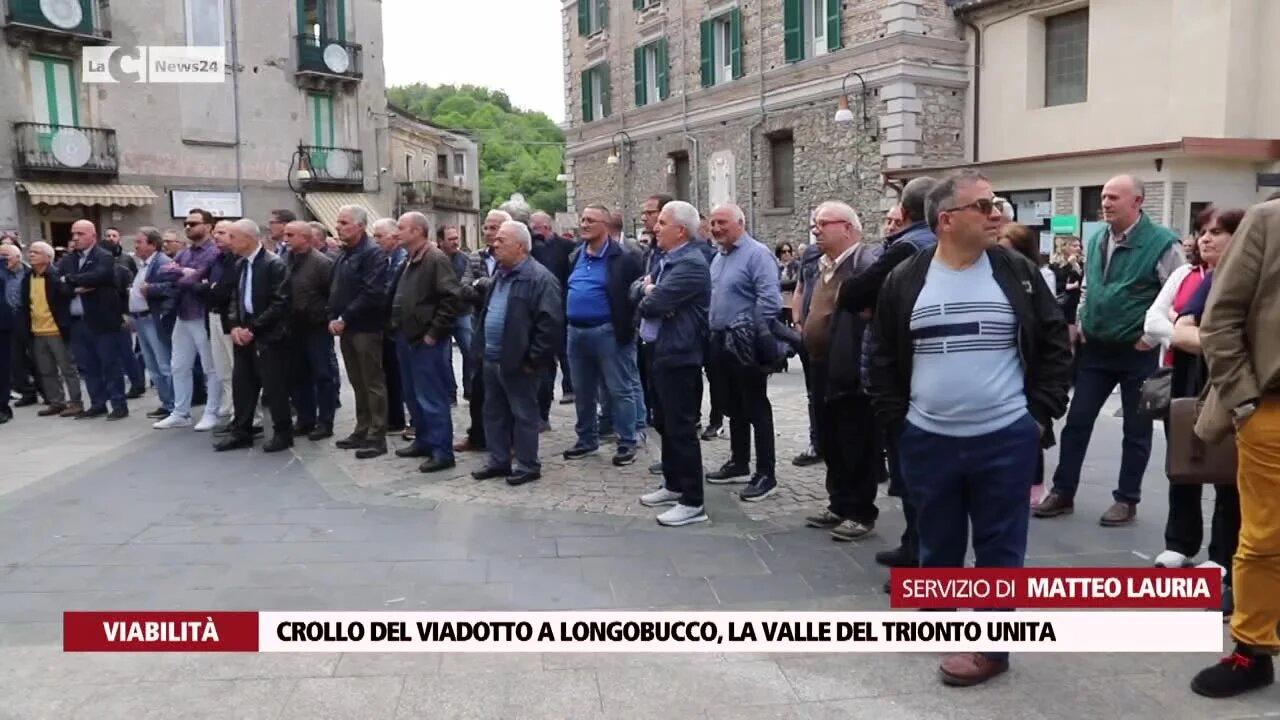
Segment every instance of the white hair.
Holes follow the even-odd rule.
[[[430,220],[422,213],[415,210],[402,214],[401,219],[408,219],[410,223],[418,227],[422,232],[424,236],[430,238],[431,234]]]
[[[698,210],[688,202],[680,201],[670,201],[663,206],[660,214],[667,214],[674,225],[682,227],[687,231],[687,240],[693,240],[698,234],[700,227],[700,216]]]
[[[856,232],[862,233],[863,229],[861,221],[857,213],[852,207],[845,203],[838,201],[825,201],[816,208],[814,217],[825,210],[830,211],[849,223]]]
[[[0,246],[0,253],[6,256],[13,255],[21,259],[22,251],[15,245],[5,244]]]
[[[495,209],[488,212],[485,218],[487,222],[491,218],[497,218],[502,222],[508,222],[513,220],[512,216],[504,210]]]
[[[731,212],[733,218],[737,223],[745,226],[745,215],[742,209],[737,205],[733,203],[727,203],[716,206],[712,211],[727,210]]]
[[[510,230],[515,234],[516,238],[524,248],[526,252],[531,251],[532,241],[530,232],[527,226],[523,223],[513,220],[508,220],[503,222],[500,230]]]
[[[381,230],[388,230],[394,234],[398,229],[398,224],[396,220],[388,217],[380,218],[374,222],[370,230],[375,233]]]
[[[504,211],[510,216],[512,220],[522,222],[527,224],[530,220],[532,211],[529,205],[525,202],[517,200],[509,200],[500,205],[500,209]]]
[[[339,208],[339,215],[343,212],[349,212],[354,223],[361,227],[368,227],[368,212],[364,207],[357,205],[347,205]]]
[[[545,220],[549,224],[553,222],[553,219],[549,213],[542,211],[535,211],[530,217],[530,222],[537,220]]]
[[[37,241],[32,243],[28,249],[29,252],[36,252],[44,255],[51,261],[54,259],[56,254],[54,249],[49,243],[42,241]]]
[[[261,235],[260,228],[256,222],[248,218],[244,218],[230,223],[230,227],[247,234],[255,239],[259,239]]]

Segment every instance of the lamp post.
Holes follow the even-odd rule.
[[[305,195],[305,189],[304,184],[312,179],[310,154],[300,142],[292,157],[286,179],[290,189],[298,195]]]
[[[860,98],[862,130],[866,131],[870,130],[870,136],[873,141],[877,138],[876,130],[870,128],[871,120],[868,109],[869,96],[865,81],[861,74],[855,71],[851,71],[845,75],[842,81],[842,86],[838,109],[834,117],[834,122],[841,125],[848,125],[854,123],[856,118],[850,106],[847,88],[847,83],[850,77],[856,77],[861,85]]]

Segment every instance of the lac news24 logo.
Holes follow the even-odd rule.
[[[104,46],[83,48],[82,78],[87,83],[124,84],[153,83],[222,83],[226,77],[225,48],[220,46]]]

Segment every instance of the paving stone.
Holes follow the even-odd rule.
[[[678,605],[687,606],[704,606],[713,607],[719,604],[716,596],[707,580],[703,578],[669,577],[658,578],[640,576],[633,579],[622,577],[611,580],[615,601],[621,606],[659,609]]]
[[[798,573],[775,573],[760,577],[748,575],[713,576],[709,578],[712,587],[719,601],[725,605],[746,602],[779,601],[789,601],[808,599],[814,597],[814,591]]]
[[[452,675],[443,683],[440,677],[407,677],[396,718],[413,719],[426,717],[467,718],[508,718],[563,720],[592,719],[601,717],[600,699],[594,672],[566,670],[500,674],[498,682],[491,673],[465,673]]]
[[[272,720],[279,718],[293,685],[292,681],[266,680],[238,680],[234,681],[185,681],[169,683],[142,683],[101,689],[77,708],[73,717],[77,720],[131,720],[144,719],[167,720],[178,717],[199,719]]]
[[[345,720],[356,717],[379,718],[392,718],[396,711],[405,680],[401,677],[335,677],[331,678],[306,678],[296,682],[280,720]]]
[[[683,716],[722,704],[728,698],[735,704],[777,704],[798,701],[797,697],[775,663],[765,661],[726,663],[713,659],[704,662],[679,666],[677,673],[662,667],[649,666],[602,668],[596,670],[605,713],[611,717],[623,717],[633,710],[648,712],[669,712],[673,718]]]
[[[388,676],[430,675],[439,671],[442,659],[445,655],[441,653],[347,653],[342,655],[333,673],[334,677]]]

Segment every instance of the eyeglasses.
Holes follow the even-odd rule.
[[[985,215],[989,215],[996,209],[996,203],[994,199],[988,198],[983,198],[968,204],[947,209],[943,212],[952,213],[956,213],[968,210],[975,209]]]
[[[206,224],[206,223],[198,221],[188,221],[184,222],[184,227],[193,227]]]

